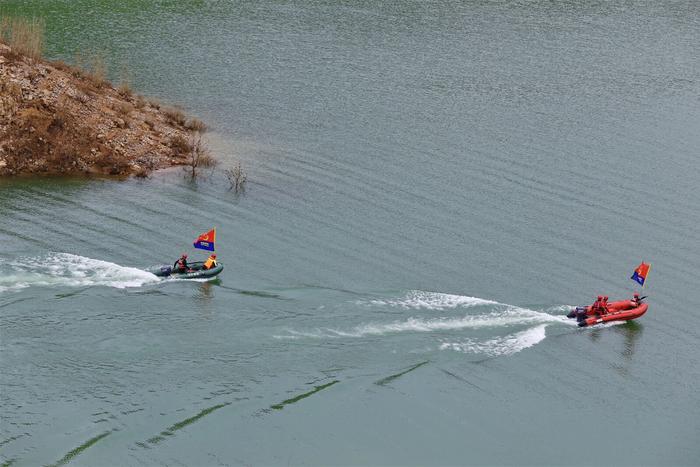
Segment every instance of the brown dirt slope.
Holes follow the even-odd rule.
[[[103,79],[61,62],[51,62],[33,59],[14,52],[10,47],[0,42],[0,175],[37,174],[67,174],[144,175],[155,169],[186,164],[194,132],[202,130],[203,124],[197,120],[189,120],[177,109],[162,107],[158,103],[133,94],[128,87],[115,88]]]

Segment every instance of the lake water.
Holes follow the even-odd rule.
[[[25,179],[0,182],[0,461],[5,465],[449,465],[461,464],[697,465],[700,459],[700,312],[700,153],[700,3],[692,0],[611,2],[543,1],[388,2],[3,0],[2,11],[46,18],[49,57],[71,59],[78,50],[102,51],[117,78],[124,66],[136,90],[181,105],[211,125],[210,145],[226,166],[241,160],[249,180],[244,194],[231,193],[221,172],[192,183],[177,168],[140,181]],[[571,305],[591,303],[599,292],[619,299],[633,293],[632,271],[642,259],[653,263],[647,286],[649,313],[629,324],[581,329],[564,317]],[[226,270],[211,282],[160,280],[142,269],[173,261],[185,250],[193,259],[192,240],[216,225],[218,254]]]

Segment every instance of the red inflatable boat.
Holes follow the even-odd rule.
[[[578,307],[571,311],[567,316],[570,318],[576,318],[579,326],[583,327],[613,321],[625,321],[635,319],[641,316],[647,311],[648,307],[647,303],[642,302],[643,297],[638,300],[626,300],[611,302],[607,304],[607,311],[599,312],[592,309],[592,306]]]

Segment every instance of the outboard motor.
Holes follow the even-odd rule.
[[[576,307],[569,313],[567,315],[568,318],[576,318],[578,322],[579,321],[580,321],[587,318],[586,309],[585,307]]]
[[[586,320],[588,318],[587,313],[585,307],[577,307],[576,312],[576,318],[579,323]]]

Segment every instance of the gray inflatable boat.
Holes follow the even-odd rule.
[[[151,268],[148,271],[159,277],[170,277],[184,279],[211,278],[216,276],[221,273],[224,267],[222,263],[217,262],[216,266],[210,269],[203,269],[204,262],[194,262],[188,264],[189,268],[186,272],[179,272],[174,270],[172,266],[163,266]]]

